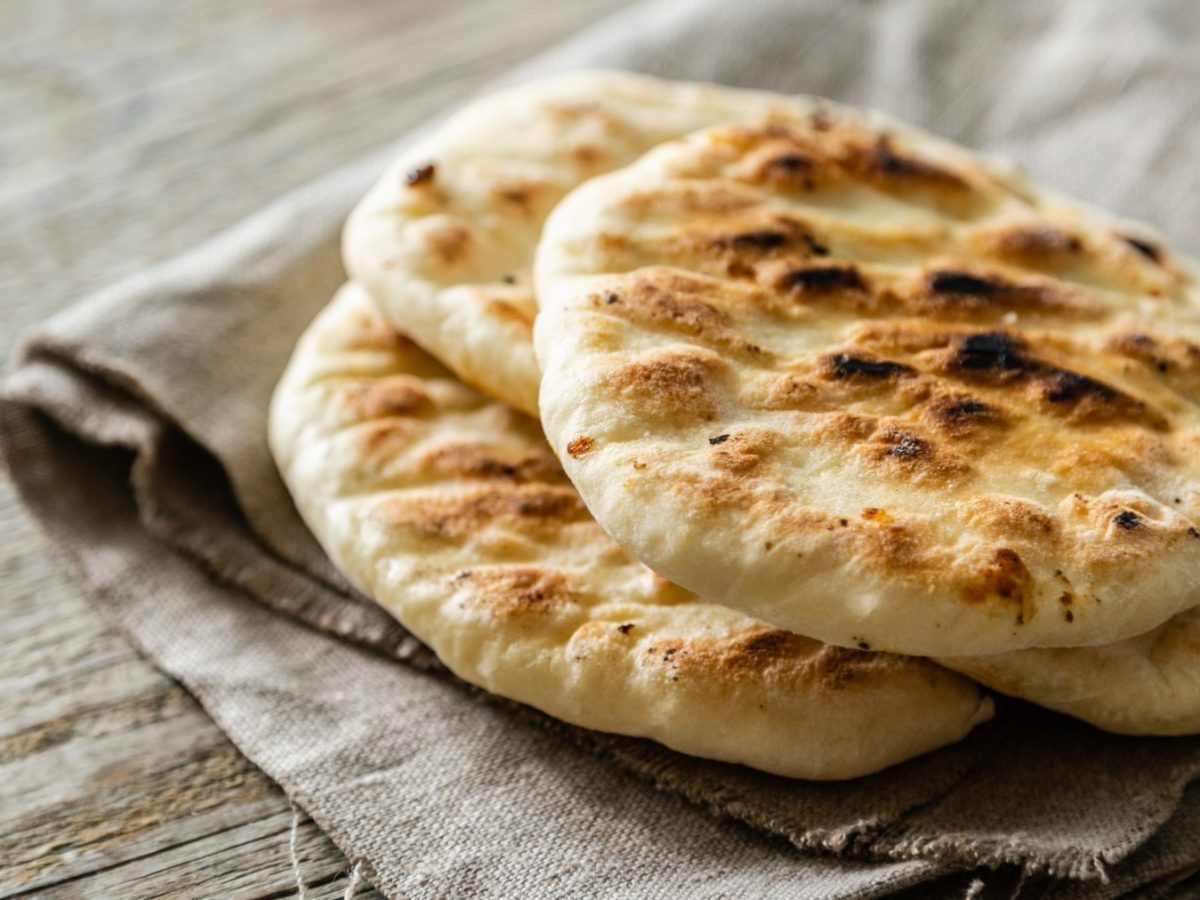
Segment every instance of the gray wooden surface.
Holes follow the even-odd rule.
[[[625,0],[228,0],[1,0],[0,5],[0,354],[6,360],[22,330],[88,292],[186,249],[279,194],[394,139],[402,123],[437,108],[532,53],[624,4]],[[122,636],[107,626],[16,505],[11,486],[0,480],[0,897],[280,897],[298,894],[289,844],[293,813],[280,790],[241,756],[180,687],[153,669]],[[347,862],[311,822],[299,821],[295,855],[310,898],[342,897],[346,888]]]

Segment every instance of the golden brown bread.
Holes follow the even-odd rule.
[[[1144,735],[1183,735],[1200,733],[1200,608],[1181,613],[1158,628],[1114,644],[1083,648],[1028,649],[987,656],[938,658],[939,663],[967,675],[1000,692],[1016,696],[1081,719],[1111,732]]]
[[[532,347],[532,324],[536,309],[529,273],[541,226],[554,204],[581,181],[628,163],[658,143],[708,125],[755,120],[777,109],[807,110],[811,101],[772,93],[666,80],[618,71],[576,71],[491,94],[467,105],[401,156],[351,214],[342,241],[347,272],[373,295],[390,321],[440,359],[464,381],[530,414],[536,414],[539,375]]]
[[[1194,267],[1142,227],[1121,223],[1037,187],[953,145],[886,119],[831,106],[808,116],[778,116],[764,125],[714,128],[660,147],[625,170],[592,180],[565,198],[545,226],[534,275],[541,305],[534,338],[544,374],[540,404],[547,434],[593,514],[628,550],[668,578],[779,626],[835,643],[926,655],[970,656],[1030,647],[1100,645],[1141,633],[1200,603],[1200,299]]]
[[[300,511],[336,564],[469,682],[585,727],[652,738],[685,753],[746,764],[787,776],[826,779],[859,776],[959,739],[991,714],[992,704],[973,683],[927,661],[832,647],[763,624],[670,584],[630,558],[594,522],[559,468],[535,421],[475,392],[386,325],[362,290],[351,284],[340,293],[303,336],[272,401],[270,425],[271,448]]]

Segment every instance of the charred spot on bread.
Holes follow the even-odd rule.
[[[790,270],[780,277],[776,286],[785,291],[794,290],[806,293],[825,293],[837,291],[864,291],[868,288],[860,271],[852,265],[845,264],[809,266]]]
[[[1158,265],[1162,265],[1163,260],[1163,256],[1161,248],[1154,244],[1144,239],[1128,235],[1120,235],[1121,239],[1130,247],[1145,258]]]
[[[839,380],[859,377],[871,379],[885,379],[914,374],[915,370],[909,365],[889,360],[876,359],[863,355],[843,352],[829,355],[819,358],[818,367],[828,377]]]
[[[1136,530],[1142,527],[1142,518],[1135,512],[1131,510],[1124,510],[1116,515],[1113,520],[1114,524],[1124,530],[1129,531]]]
[[[432,162],[417,166],[406,173],[404,178],[405,184],[409,187],[414,187],[429,184],[434,180],[436,173],[436,165]]]

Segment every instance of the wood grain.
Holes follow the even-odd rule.
[[[203,1],[165,5],[147,0],[5,0],[0,11],[0,352],[11,353],[22,330],[91,291],[190,247],[287,190],[395,139],[410,125],[542,48],[624,4],[627,0],[465,0],[435,4],[417,0],[293,0]],[[239,754],[182,688],[153,669],[98,613],[18,508],[11,486],[0,481],[0,897],[283,897],[298,893],[288,847],[294,814],[279,789]],[[310,821],[302,817],[297,829],[297,855],[309,898],[342,897],[351,865]],[[377,896],[365,885],[355,897]]]

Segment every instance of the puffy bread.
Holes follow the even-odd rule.
[[[270,416],[271,448],[300,512],[331,557],[353,582],[392,613],[463,679],[577,725],[652,739],[685,753],[743,764],[787,776],[832,780],[863,775],[960,739],[992,713],[992,702],[971,682],[928,661],[831,647],[760,623],[673,586],[628,557],[592,520],[546,444],[535,421],[468,388],[384,322],[362,290],[350,285],[321,313],[303,336],[273,398]]]
[[[994,689],[1079,718],[1105,730],[1125,734],[1169,736],[1200,733],[1200,608],[1181,614],[1152,631],[1109,646],[1085,648],[1030,649],[988,656],[941,658],[936,661],[969,676]]]
[[[499,92],[471,103],[402,155],[351,214],[343,234],[344,263],[351,277],[365,286],[391,322],[440,359],[464,381],[531,414],[537,414],[538,371],[532,348],[531,328],[536,309],[529,274],[542,223],[554,204],[583,180],[628,163],[662,141],[714,124],[759,119],[777,109],[806,110],[812,102],[770,93],[668,81],[624,72],[580,71]]]
[[[1147,631],[1200,602],[1200,321],[1195,267],[1142,227],[1118,222],[1036,186],[954,145],[880,117],[830,105],[813,114],[759,126],[714,128],[661,146],[624,170],[590,180],[562,201],[545,225],[534,272],[540,307],[534,341],[542,368],[541,413],[547,436],[594,516],[626,549],[668,579],[772,624],[840,645],[932,656],[991,654],[1026,648],[1109,644]]]

